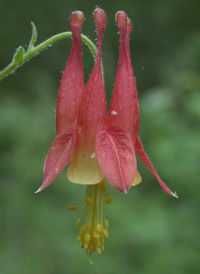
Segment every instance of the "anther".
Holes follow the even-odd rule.
[[[93,252],[94,250],[93,246],[91,244],[90,246],[90,251]]]
[[[92,206],[94,203],[93,199],[89,197],[86,197],[85,202],[90,206]]]
[[[93,232],[94,238],[98,239],[100,237],[99,233],[95,230]]]
[[[77,229],[80,223],[80,219],[78,219],[75,226],[76,226]]]
[[[88,247],[88,243],[84,243],[84,248],[87,249]]]
[[[100,255],[101,255],[101,249],[99,248],[97,248],[97,254]]]
[[[105,220],[105,226],[107,230],[109,227],[109,225],[108,220]]]
[[[84,234],[83,233],[84,227],[82,226],[79,232],[80,235]]]
[[[108,230],[107,229],[103,229],[103,232],[106,238],[108,238]]]
[[[100,236],[100,240],[102,244],[104,241],[103,235],[101,233]]]
[[[90,241],[90,233],[89,235],[88,233],[84,235],[84,241],[85,243],[89,243]]]
[[[113,196],[110,196],[108,199],[107,197],[106,204],[109,204],[113,201],[114,197]]]
[[[97,232],[101,233],[102,231],[102,225],[101,224],[97,224]]]
[[[68,209],[71,210],[78,210],[78,207],[76,206],[68,206]]]
[[[77,240],[77,242],[80,242],[81,240],[81,235],[78,235]]]
[[[106,186],[105,182],[101,182],[100,187],[101,191],[105,191],[106,190]]]

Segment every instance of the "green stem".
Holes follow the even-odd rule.
[[[14,61],[14,60],[6,67],[1,71],[0,72],[0,80],[7,76],[25,63],[27,60],[36,55],[41,51],[45,49],[49,46],[60,40],[67,38],[72,37],[72,33],[70,32],[62,32],[64,33],[57,34],[38,45],[39,46],[29,48],[27,51],[23,56],[23,57],[22,61],[20,65],[15,64]],[[86,36],[85,35],[81,35],[81,38],[84,43],[90,48],[95,58],[97,55],[97,49],[93,42]],[[102,67],[102,71],[103,73],[103,69]]]

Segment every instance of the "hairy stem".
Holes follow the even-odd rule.
[[[37,46],[33,46],[30,48],[25,52],[21,61],[20,64],[16,64],[16,62],[14,62],[14,57],[11,63],[1,71],[0,72],[0,80],[7,76],[13,72],[18,68],[21,66],[28,60],[32,57],[33,57],[49,46],[53,44],[58,41],[63,39],[72,37],[72,33],[70,32],[62,32],[64,33],[57,34],[43,42]],[[86,36],[85,35],[81,35],[81,38],[83,42],[87,45],[92,52],[95,58],[97,55],[97,49],[93,42]],[[103,72],[103,66],[102,68],[102,74]]]

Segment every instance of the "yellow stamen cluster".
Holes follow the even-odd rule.
[[[104,250],[104,237],[108,238],[108,230],[109,224],[105,217],[105,204],[109,204],[113,199],[113,197],[108,197],[110,198],[105,199],[106,195],[106,185],[104,181],[100,183],[95,185],[88,185],[86,190],[86,194],[85,205],[82,209],[84,208],[85,212],[84,221],[83,219],[83,224],[80,228],[79,234],[77,240],[79,242],[81,242],[81,247],[87,252],[85,253],[89,255],[89,259],[91,263],[91,254],[96,251],[99,256]],[[78,228],[80,224],[80,219],[78,219],[76,223],[76,227]],[[75,210],[75,206],[70,206],[68,209]]]
[[[77,241],[82,243],[81,246],[81,248],[85,248],[86,254],[88,254],[90,258],[93,251],[94,252],[96,251],[98,255],[101,255],[102,251],[104,251],[104,235],[107,239],[108,235],[108,222],[107,219],[104,225],[103,225],[99,223],[94,227],[94,225],[92,228],[92,224],[91,222],[82,226],[80,229]]]

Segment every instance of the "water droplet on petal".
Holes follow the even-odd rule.
[[[117,113],[114,109],[111,113],[113,115],[117,115]]]
[[[94,153],[91,155],[91,159],[93,159],[96,155],[96,153]]]

